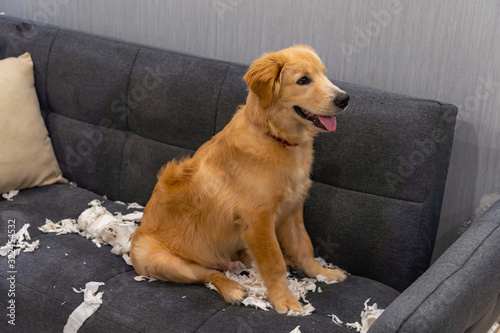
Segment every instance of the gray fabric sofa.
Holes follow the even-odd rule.
[[[229,121],[237,106],[245,102],[246,87],[242,79],[246,66],[171,52],[7,17],[0,17],[0,59],[30,52],[34,61],[35,83],[42,111],[59,164],[65,177],[79,185],[59,184],[22,190],[12,201],[0,200],[0,244],[7,243],[7,220],[31,224],[31,238],[40,240],[40,248],[32,253],[22,253],[16,260],[16,326],[9,325],[4,314],[0,318],[0,332],[61,332],[70,314],[82,301],[82,295],[73,292],[72,287],[83,288],[88,281],[105,282],[102,306],[83,325],[80,332],[289,332],[299,325],[301,332],[353,332],[344,326],[336,326],[327,315],[335,314],[345,322],[359,322],[364,302],[369,298],[386,310],[371,328],[369,332],[485,332],[500,314],[500,241],[500,201],[495,205],[429,268],[439,219],[457,113],[456,107],[436,101],[419,99],[348,83],[333,82],[351,95],[350,108],[338,118],[338,131],[318,136],[315,146],[314,183],[304,211],[306,226],[315,248],[315,253],[351,273],[345,282],[321,286],[323,293],[309,292],[307,298],[317,310],[307,317],[289,317],[248,307],[227,305],[216,292],[201,285],[182,285],[166,282],[136,282],[136,272],[107,247],[98,248],[90,241],[76,234],[58,236],[37,230],[48,218],[54,221],[78,217],[92,199],[99,199],[110,212],[126,212],[126,207],[113,201],[147,203],[156,181],[156,174],[160,167],[172,158],[191,154]],[[8,278],[6,258],[0,259],[0,308],[7,309]]]

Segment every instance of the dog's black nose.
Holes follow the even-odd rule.
[[[342,108],[343,108],[347,107],[349,99],[350,99],[349,95],[345,93],[339,93],[334,99],[334,103],[337,107]]]

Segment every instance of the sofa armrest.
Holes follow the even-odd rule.
[[[437,332],[441,333],[450,332],[456,333],[463,332],[487,332],[500,314],[500,200],[488,210],[417,280],[398,297],[375,322],[370,329],[368,333],[409,332]]]

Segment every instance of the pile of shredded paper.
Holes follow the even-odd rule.
[[[240,262],[237,262],[238,267],[234,270],[225,272],[227,277],[237,282],[246,288],[247,292],[247,296],[241,303],[246,306],[252,306],[259,309],[267,311],[273,307],[267,298],[267,290],[258,272],[255,267],[247,268]],[[310,315],[315,309],[306,298],[308,291],[317,292],[322,292],[321,287],[315,285],[317,281],[329,284],[337,282],[329,281],[324,275],[319,275],[315,278],[306,278],[298,279],[287,272],[288,287],[297,300],[301,300],[306,303],[302,312],[297,312],[289,311],[286,315],[293,316],[303,316]],[[325,267],[334,268],[334,266],[327,263],[323,258],[316,258],[317,261]],[[217,290],[214,285],[208,282],[207,287],[213,290]]]
[[[86,209],[77,219],[64,219],[55,223],[47,218],[45,225],[38,228],[43,232],[60,235],[76,233],[91,240],[96,246],[108,245],[112,247],[111,252],[117,255],[121,255],[127,264],[131,265],[129,254],[131,236],[137,227],[136,222],[140,222],[143,213],[138,211],[124,215],[117,213],[113,214],[103,207],[99,200],[94,200],[89,203],[90,208]],[[259,274],[255,267],[247,268],[239,261],[236,269],[225,273],[227,277],[243,285],[247,290],[247,296],[241,303],[246,306],[250,306],[267,311],[273,307],[267,298],[267,291]],[[94,313],[102,303],[103,292],[96,293],[102,282],[89,282],[84,289],[79,291],[73,288],[74,292],[84,292],[84,302],[74,310],[68,319],[64,332],[76,332],[86,319]],[[305,303],[302,312],[298,313],[290,311],[287,315],[294,316],[304,316],[309,315],[315,310],[306,297],[308,292],[322,292],[321,287],[316,285],[317,282],[328,283],[336,283],[327,280],[326,276],[320,275],[314,278],[298,278],[288,274],[287,276],[289,288],[295,297]],[[39,241],[29,243],[25,240],[31,240],[28,232],[29,224],[25,224],[6,245],[0,248],[0,255],[18,255],[22,248],[26,252],[33,251],[39,247]],[[333,323],[364,333],[384,310],[377,308],[377,304],[368,305],[369,299],[364,303],[364,309],[361,313],[361,323],[345,323],[334,314],[330,315]],[[315,259],[326,268],[337,268],[320,257]],[[135,281],[155,281],[151,277],[135,276]],[[128,205],[128,208],[144,208],[136,203]],[[291,332],[300,332],[299,325]],[[210,282],[207,287],[211,289],[216,289]]]
[[[117,255],[122,255],[127,264],[131,265],[129,254],[130,248],[130,239],[137,226],[136,222],[140,222],[143,213],[137,211],[129,214],[123,215],[119,213],[113,214],[103,207],[99,200],[93,200],[88,204],[92,207],[87,209],[76,219],[65,219],[55,223],[47,219],[45,225],[38,228],[43,232],[61,235],[71,233],[77,233],[91,240],[96,246],[101,247],[101,245],[112,245],[111,252]],[[127,208],[142,208],[136,204],[132,204]]]
[[[267,311],[273,307],[267,298],[267,291],[260,276],[255,268],[245,268],[243,264],[239,262],[236,270],[226,272],[227,277],[239,283],[245,287],[247,291],[247,296],[241,303],[246,306],[252,306],[259,309]],[[293,316],[303,316],[310,315],[315,309],[306,298],[307,292],[322,292],[321,287],[316,285],[317,282],[329,283],[336,283],[327,280],[324,276],[320,275],[315,278],[306,278],[298,279],[287,273],[288,286],[294,296],[298,299],[306,303],[301,313],[290,311],[286,315]],[[332,322],[339,326],[344,326],[351,329],[355,329],[357,332],[366,333],[375,320],[381,315],[384,309],[378,309],[377,304],[368,305],[370,298],[364,302],[364,308],[361,312],[361,322],[345,323],[337,316],[333,314],[327,316],[332,317]],[[316,258],[317,261],[325,267],[332,268],[336,268],[331,264],[327,263],[323,258]],[[300,333],[300,329],[298,325],[291,333]],[[215,286],[210,283],[206,286],[211,289],[216,290]]]

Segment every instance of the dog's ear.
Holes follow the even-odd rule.
[[[261,105],[264,109],[271,101],[273,96],[279,93],[281,81],[281,74],[286,60],[278,53],[268,53],[254,61],[245,75],[244,79],[251,91],[259,97]]]

